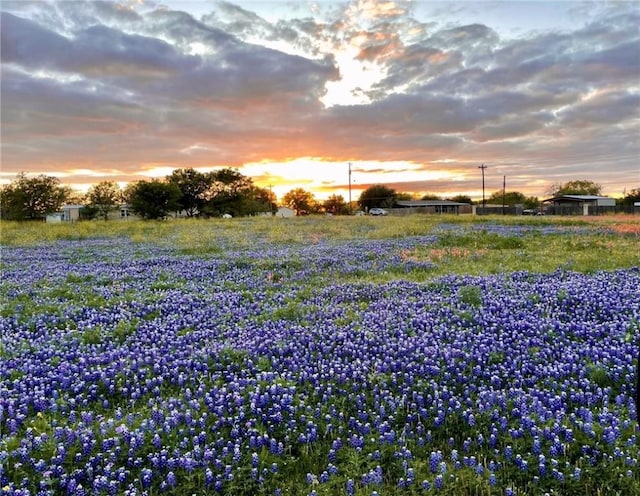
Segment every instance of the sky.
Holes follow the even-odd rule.
[[[164,177],[180,167],[208,171],[230,166],[280,196],[298,186],[323,199],[334,193],[356,200],[363,188],[382,183],[404,193],[482,197],[482,163],[487,197],[502,188],[544,198],[552,186],[582,178],[601,184],[603,194],[619,197],[640,185],[640,1],[403,1],[399,0],[307,1],[209,1],[199,0],[45,1],[1,1],[1,139],[0,184],[10,183],[19,173],[52,175],[81,192],[101,181],[129,182]]]

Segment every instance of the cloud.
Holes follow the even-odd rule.
[[[618,123],[627,121],[631,122],[640,120],[640,93],[625,91],[614,91],[612,92],[598,92],[585,98],[580,102],[564,110],[559,113],[560,122],[563,126],[577,128],[605,125],[614,125]]]
[[[2,63],[9,63],[35,70],[42,69],[77,74],[86,78],[109,79],[144,79],[167,77],[173,73],[192,69],[197,63],[197,57],[183,55],[167,43],[161,40],[139,35],[131,35],[103,25],[96,25],[77,31],[71,39],[43,27],[29,20],[22,19],[9,13],[2,12]]]
[[[328,162],[401,161],[425,164],[423,171],[457,170],[453,164],[464,164],[473,176],[478,161],[490,162],[494,170],[533,178],[543,167],[551,178],[614,163],[616,182],[637,175],[640,92],[640,9],[634,6],[593,14],[590,21],[571,30],[543,30],[508,38],[499,30],[485,24],[455,24],[443,18],[417,17],[414,3],[363,0],[346,4],[319,4],[316,10],[301,4],[285,18],[277,18],[248,4],[220,2],[197,14],[183,11],[187,4],[129,6],[118,2],[3,2],[1,18],[3,169],[17,172],[32,166],[54,172],[63,164],[108,171],[118,177],[137,177],[147,167],[210,166],[293,160],[302,157],[320,157]]]

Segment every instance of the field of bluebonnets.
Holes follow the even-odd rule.
[[[0,486],[2,495],[423,495],[640,495],[639,431],[633,397],[640,324],[640,268],[637,220],[517,219],[419,216],[408,218],[248,219],[57,225],[2,224],[2,250],[0,374]]]

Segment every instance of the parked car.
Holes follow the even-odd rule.
[[[373,208],[369,210],[369,215],[378,216],[384,216],[388,215],[388,214],[387,210],[380,208]]]

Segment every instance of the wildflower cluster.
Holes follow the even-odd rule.
[[[203,257],[187,256],[153,245],[96,240],[3,250],[2,294],[5,304],[0,319],[0,488],[8,495],[271,494],[424,494],[456,487],[461,493],[488,490],[582,494],[594,489],[640,492],[639,443],[633,399],[636,350],[640,317],[639,268],[589,274],[560,271],[550,274],[515,273],[480,277],[446,276],[422,284],[399,280],[381,284],[338,282],[360,271],[416,271],[430,268],[400,254],[437,241],[436,235],[392,240],[366,240],[298,246],[271,246],[258,242],[251,248]]]

